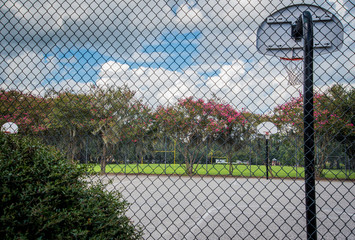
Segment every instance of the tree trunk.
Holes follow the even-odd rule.
[[[319,151],[318,157],[319,155],[318,162],[316,165],[315,173],[316,177],[323,177],[323,171],[325,167],[326,163],[325,160],[326,162],[327,157],[326,157],[329,151],[327,151],[327,147],[329,147],[327,144],[328,139],[326,137],[324,140],[320,139],[319,142]]]
[[[100,163],[101,172],[99,173],[104,174],[106,173],[106,163],[107,147],[105,143],[103,146],[103,152],[102,157]]]
[[[187,160],[186,158],[185,162],[186,168],[186,172],[189,176],[193,175],[193,166],[188,158]]]
[[[234,171],[232,162],[230,159],[229,164],[229,173],[232,177],[233,175],[233,169]]]

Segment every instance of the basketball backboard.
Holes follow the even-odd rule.
[[[1,131],[7,134],[13,134],[18,133],[18,128],[17,124],[16,124],[12,122],[7,122],[3,124],[1,128]]]
[[[271,122],[264,122],[260,123],[257,127],[257,133],[260,134],[265,135],[269,135],[276,134],[277,132],[277,128],[275,124]]]
[[[295,25],[297,20],[303,12],[308,11],[311,13],[314,27],[314,56],[333,52],[338,50],[341,48],[343,40],[343,26],[339,19],[332,13],[318,6],[303,4],[293,5],[279,10],[272,14],[263,21],[257,32],[257,40],[256,44],[258,51],[266,55],[276,56],[282,58],[303,58],[303,38],[298,41],[292,38],[292,25]]]

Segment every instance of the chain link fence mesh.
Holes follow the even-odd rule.
[[[109,183],[107,190],[118,189],[131,204],[128,213],[134,223],[143,227],[145,239],[306,239],[306,232],[303,133],[303,85],[289,85],[287,71],[280,58],[262,55],[256,48],[257,31],[260,24],[271,14],[294,3],[290,1],[246,1],[94,0],[62,1],[56,0],[17,1],[11,0],[0,3],[0,123],[3,131],[11,132],[14,122],[18,127],[18,134],[36,137],[60,150],[70,159],[88,167],[87,180],[93,183],[99,181]],[[331,53],[314,58],[314,106],[317,231],[319,239],[355,239],[355,220],[354,97],[354,21],[355,5],[350,1],[296,1],[322,7],[336,16],[344,27],[342,47]],[[258,133],[257,125],[271,121],[278,130],[268,138]]]

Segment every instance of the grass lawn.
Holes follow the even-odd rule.
[[[185,169],[185,165],[175,164],[128,164],[108,164],[106,167],[106,173],[114,173],[137,174],[151,174],[160,175],[165,174],[170,175],[174,174],[181,175],[186,175]],[[233,165],[233,176],[254,177],[266,177],[266,167],[263,165]],[[271,166],[272,176],[269,171],[269,177],[288,178],[304,178],[304,168],[300,167],[284,166]],[[207,164],[207,172],[206,169],[206,164],[199,164],[196,174],[199,175],[206,175],[218,176],[216,175],[225,176],[229,175],[229,164]],[[323,177],[327,179],[348,179],[355,180],[355,171],[333,170],[327,169],[323,171]],[[101,169],[99,164],[90,164],[87,171],[92,172],[99,173]]]

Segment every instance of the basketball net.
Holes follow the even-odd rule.
[[[286,71],[287,75],[288,84],[292,86],[299,85],[301,85],[303,82],[303,58],[285,58],[281,57],[280,59],[284,66]]]

